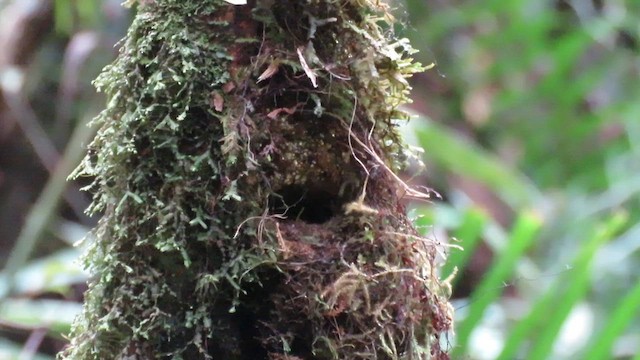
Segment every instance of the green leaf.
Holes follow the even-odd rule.
[[[14,277],[14,290],[16,294],[36,294],[46,292],[56,292],[63,293],[67,291],[72,284],[82,283],[86,282],[88,276],[80,267],[76,260],[80,257],[80,251],[76,248],[62,250],[45,257],[28,263],[19,268]],[[6,296],[10,287],[10,280],[7,276],[7,272],[0,272],[0,298]]]
[[[475,144],[470,140],[466,140],[457,135],[454,131],[438,124],[423,116],[418,116],[418,119],[414,122],[420,146],[428,150],[427,157],[447,170],[481,182],[510,205],[515,208],[525,208],[536,202],[541,196],[539,192],[525,175],[507,166],[498,158]]]
[[[82,21],[88,24],[96,24],[100,18],[100,12],[101,4],[96,0],[84,0],[75,2],[75,5],[79,16]]]
[[[73,24],[73,7],[70,0],[54,0],[54,8],[55,28],[57,32],[64,34],[69,34],[72,32]]]
[[[48,329],[48,333],[61,338],[64,335],[68,334],[71,328],[71,324],[76,316],[82,311],[82,304],[68,301],[52,300],[45,299],[41,300],[19,299],[5,299],[0,306],[0,321],[6,324],[13,324],[17,327],[33,329],[42,328]]]
[[[528,315],[512,329],[503,349],[497,360],[511,360],[516,358],[522,343],[526,340],[538,336],[537,342],[528,359],[545,359],[551,350],[558,333],[566,318],[575,304],[584,297],[585,292],[588,287],[588,267],[593,256],[603,243],[607,241],[624,223],[626,216],[618,215],[612,218],[598,230],[594,230],[594,235],[585,245],[574,260],[570,271],[556,281],[540,299],[536,301]]]
[[[584,360],[596,360],[612,358],[611,350],[615,341],[632,321],[638,321],[638,311],[640,308],[640,281],[634,287],[614,308],[614,312],[609,315],[609,320],[600,334],[594,337],[594,341],[589,349],[585,353]],[[637,356],[640,357],[640,351]]]
[[[472,331],[481,320],[486,308],[500,296],[505,283],[509,281],[517,263],[524,253],[533,243],[536,235],[542,224],[541,220],[536,214],[529,212],[523,212],[517,220],[511,232],[507,246],[501,253],[496,255],[495,260],[485,277],[471,296],[469,308],[469,315],[457,325],[456,346],[450,356],[454,359],[463,359]]]
[[[640,351],[638,351],[635,356],[634,356],[632,360],[640,360]]]
[[[545,328],[540,331],[539,336],[534,343],[527,359],[532,360],[544,360],[548,359],[560,329],[576,303],[584,298],[589,288],[590,276],[589,268],[592,260],[598,249],[608,241],[626,224],[628,217],[626,213],[621,212],[615,214],[606,222],[598,226],[593,235],[585,244],[575,259],[571,271],[567,276],[563,276],[556,292],[553,306],[549,308],[550,312],[544,317],[547,321]]]
[[[461,225],[456,230],[453,235],[454,239],[459,240],[454,244],[460,246],[463,250],[451,248],[447,261],[442,268],[443,277],[448,277],[453,273],[455,268],[459,270],[464,269],[467,263],[480,241],[482,232],[487,221],[487,216],[480,208],[470,208],[464,213]],[[455,276],[451,283],[454,287],[459,276]]]

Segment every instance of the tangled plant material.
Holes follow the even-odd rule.
[[[408,118],[398,107],[406,102],[410,88],[406,79],[423,68],[409,57],[414,52],[406,40],[393,38],[390,15],[384,5],[373,0],[254,0],[236,7],[222,0],[143,0],[117,59],[95,82],[109,96],[108,106],[97,119],[100,130],[76,176],[94,176],[92,213],[104,212],[85,263],[93,274],[83,313],[75,323],[69,348],[60,357],[69,359],[448,359],[439,336],[452,328],[447,286],[438,279],[434,266],[437,244],[419,236],[406,216],[402,200],[408,196],[424,196],[410,188],[395,175],[406,160],[395,124]]]

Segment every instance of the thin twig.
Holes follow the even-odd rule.
[[[19,127],[32,147],[36,155],[45,169],[49,172],[50,176],[54,176],[58,164],[61,160],[60,155],[58,151],[45,130],[41,127],[39,119],[27,101],[23,93],[24,77],[25,75],[23,71],[17,68],[13,68],[4,74],[0,83],[0,91],[8,110],[16,120]],[[81,219],[85,218],[84,210],[88,204],[80,194],[79,189],[73,189],[76,191],[66,191],[61,194],[76,216]],[[86,127],[83,123],[81,126]]]

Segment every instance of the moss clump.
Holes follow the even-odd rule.
[[[436,245],[418,236],[405,214],[401,198],[413,194],[392,172],[402,168],[405,156],[394,124],[408,117],[397,107],[406,102],[409,88],[406,78],[422,68],[409,57],[413,50],[406,41],[393,38],[387,8],[373,0],[258,0],[234,7],[221,0],[159,0],[142,2],[118,58],[95,82],[110,97],[107,109],[97,118],[100,130],[76,176],[95,176],[93,213],[104,212],[85,263],[94,276],[86,296],[85,311],[75,324],[70,347],[60,356],[67,359],[414,359],[447,358],[437,336],[451,328],[451,316],[445,293],[433,267]]]

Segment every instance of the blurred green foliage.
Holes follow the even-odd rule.
[[[72,34],[78,27],[95,28],[103,19],[100,14],[103,1],[99,0],[85,0],[81,1],[67,0],[54,0],[54,7],[55,27],[58,33],[65,34]]]
[[[476,252],[460,255],[453,248],[449,263],[444,266],[446,276],[455,262],[464,278],[481,271],[469,294],[457,294],[465,299],[457,315],[458,333],[451,338],[454,359],[626,359],[640,352],[639,308],[636,291],[639,283],[638,190],[640,159],[636,140],[640,134],[640,67],[640,3],[633,1],[433,1],[407,0],[407,16],[413,27],[404,31],[421,50],[421,61],[439,66],[416,81],[416,109],[423,115],[414,127],[416,143],[424,147],[430,185],[436,187],[449,202],[421,208],[435,229],[444,228],[445,237],[465,236],[459,243]],[[516,239],[523,216],[533,213],[541,218],[541,226],[532,239],[532,248],[519,255],[514,249],[528,242]],[[492,277],[506,261],[518,264],[502,279],[503,285],[491,284]]]
[[[437,120],[451,124],[462,121],[471,127],[482,145],[494,151],[515,153],[517,165],[543,189],[577,187],[587,190],[604,190],[611,180],[608,167],[627,158],[633,146],[631,141],[639,135],[637,121],[640,112],[637,59],[638,53],[638,36],[637,21],[640,14],[640,4],[634,1],[605,1],[598,5],[589,1],[551,1],[543,2],[516,0],[512,1],[464,2],[450,1],[429,3],[422,12],[409,11],[417,47],[430,50],[423,53],[423,61],[437,61],[447,96],[430,96],[428,101],[437,103],[442,109]],[[411,0],[409,9],[416,8],[420,0]]]

